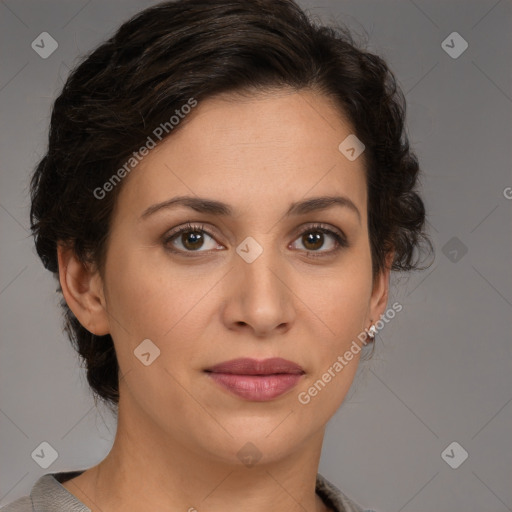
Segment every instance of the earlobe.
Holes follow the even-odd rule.
[[[110,333],[102,280],[98,271],[91,271],[89,267],[78,259],[72,247],[59,243],[57,249],[59,269],[59,279],[64,297],[69,307],[75,315],[82,326],[94,334],[100,336]]]

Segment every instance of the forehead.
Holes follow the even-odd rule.
[[[340,193],[346,195],[363,210],[366,199],[366,182],[363,156],[353,161],[348,160],[339,150],[340,143],[355,131],[331,100],[313,92],[281,90],[276,92],[246,96],[224,94],[199,103],[182,126],[149,152],[128,176],[118,199],[118,208],[126,215],[142,211],[151,204],[184,194],[220,199],[233,205],[234,211],[241,214],[248,206],[267,207],[298,200],[305,197]]]

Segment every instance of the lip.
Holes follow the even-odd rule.
[[[262,360],[258,360],[250,358],[240,358],[220,363],[206,370],[207,372],[246,375],[261,375],[284,374],[302,374],[304,371],[301,366],[291,361],[281,358],[273,358]]]
[[[247,358],[240,358],[218,364],[204,371],[209,377],[226,390],[244,399],[252,401],[268,401],[284,394],[297,385],[300,380],[305,373],[301,366],[293,362],[280,358],[274,358],[263,360],[258,360]]]

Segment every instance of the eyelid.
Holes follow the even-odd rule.
[[[332,234],[335,234],[346,240],[346,236],[344,232],[340,229],[334,226],[320,222],[311,222],[303,224],[296,229],[296,235],[294,236],[299,236],[305,233],[305,232],[317,230],[325,232]]]

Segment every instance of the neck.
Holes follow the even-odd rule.
[[[285,510],[291,512],[323,512],[329,510],[315,492],[316,478],[324,433],[322,429],[306,440],[294,452],[267,457],[252,466],[246,465],[234,457],[224,459],[214,452],[206,453],[195,446],[188,446],[161,432],[148,420],[127,423],[120,404],[116,437],[111,451],[102,462],[64,485],[92,510],[135,512],[158,509],[179,510],[191,512],[206,510],[210,512],[229,512],[243,510],[249,512],[281,512]]]

